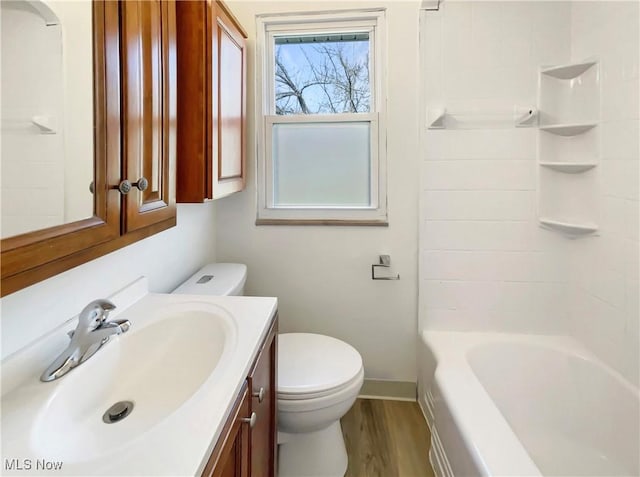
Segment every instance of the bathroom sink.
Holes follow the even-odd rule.
[[[200,475],[249,372],[259,345],[277,308],[277,299],[262,297],[223,297],[148,293],[145,279],[139,279],[116,296],[108,297],[118,306],[109,319],[128,320],[131,324],[129,331],[112,338],[89,359],[58,379],[50,382],[40,382],[40,375],[69,342],[66,332],[75,329],[76,321],[71,320],[2,363],[1,451],[12,465],[3,469],[3,475],[40,475],[36,464],[41,461],[62,463],[62,475],[146,475],[151,476]],[[134,403],[130,413],[114,411],[113,405],[125,401]],[[103,418],[108,410],[122,419],[107,424]],[[17,465],[27,461],[33,464],[30,472]]]
[[[93,460],[105,454],[110,454],[127,445],[170,417],[194,396],[207,380],[213,379],[224,371],[224,364],[233,349],[236,338],[235,324],[232,316],[222,308],[212,304],[195,302],[168,305],[155,313],[153,318],[127,315],[132,323],[130,331],[115,338],[91,358],[54,383],[37,383],[38,393],[42,395],[41,403],[34,411],[30,427],[29,448],[35,455],[68,463]],[[110,407],[121,401],[128,401],[134,404],[129,414],[117,422],[105,423],[102,417]],[[22,401],[20,389],[3,399],[3,408],[11,407],[11,400]]]

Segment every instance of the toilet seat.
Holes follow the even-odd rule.
[[[292,400],[301,401],[312,400],[333,395],[340,395],[345,390],[350,389],[355,385],[361,386],[364,375],[364,368],[360,368],[362,369],[350,380],[340,385],[330,389],[307,393],[285,393],[277,392],[277,400],[294,401]]]
[[[290,395],[283,399],[279,394],[277,400],[277,407],[279,412],[297,413],[316,412],[337,405],[342,402],[355,399],[362,386],[364,378],[364,370],[363,368],[353,381],[338,390],[334,390],[319,396],[306,396],[302,397]]]
[[[334,394],[338,394],[343,390],[351,387],[362,380],[363,368],[361,356],[352,346],[337,339],[322,335],[307,333],[289,333],[278,335],[278,378],[277,399],[282,400],[305,400],[314,399]]]

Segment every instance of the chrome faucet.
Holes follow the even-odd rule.
[[[60,378],[74,368],[87,360],[109,341],[110,337],[121,334],[129,330],[131,323],[127,320],[118,320],[106,321],[109,312],[117,307],[111,302],[102,298],[91,302],[80,312],[77,326],[75,330],[68,333],[71,340],[68,346],[44,372],[41,376],[41,381],[48,382]]]

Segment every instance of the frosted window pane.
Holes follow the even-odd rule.
[[[346,123],[332,122],[319,124],[277,124],[273,126],[273,174],[274,206],[357,207],[369,207],[371,203],[370,176],[370,122],[350,122]]]

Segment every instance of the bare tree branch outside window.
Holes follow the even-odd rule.
[[[275,65],[275,89],[276,115],[300,114],[325,114],[370,112],[370,97],[368,41],[346,41],[344,42],[326,42],[295,44],[276,44]]]

